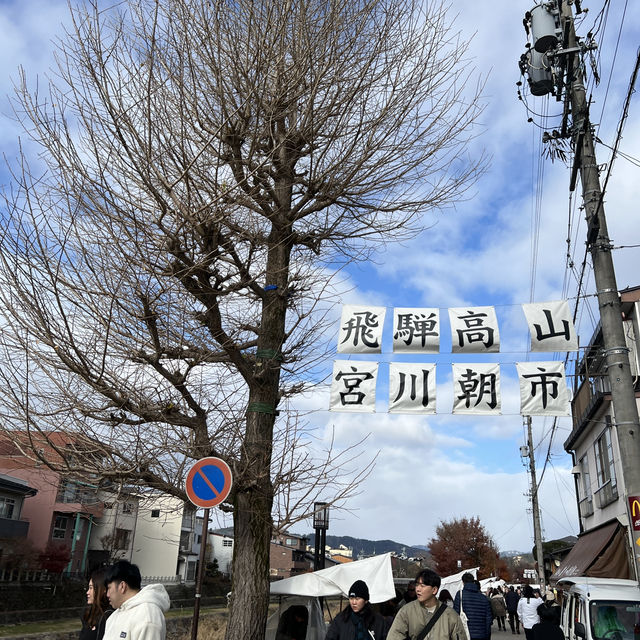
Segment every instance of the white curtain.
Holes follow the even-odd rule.
[[[383,327],[386,311],[386,307],[369,307],[350,305],[343,305],[337,349],[338,353],[381,353]]]
[[[330,398],[330,410],[345,412],[375,412],[375,398],[378,363],[374,362],[348,361],[334,361]]]
[[[481,353],[500,352],[500,342],[497,318],[493,306],[485,307],[470,307],[452,308],[448,310],[451,328],[452,344],[452,353]]]
[[[438,308],[394,308],[393,329],[393,351],[408,353],[439,353],[440,321]]]
[[[500,414],[501,410],[500,381],[500,365],[495,363],[473,363],[469,364],[456,363],[452,364],[454,391],[453,414]]]
[[[389,413],[409,413],[436,414],[436,364],[398,363],[389,363]]]
[[[521,414],[527,416],[539,415],[566,416],[571,416],[569,398],[565,376],[564,366],[562,362],[527,362],[525,363],[516,363],[520,384],[521,406]]]
[[[536,352],[578,351],[578,342],[568,302],[565,300],[552,302],[524,304],[522,306],[529,328],[531,339],[531,351]]]

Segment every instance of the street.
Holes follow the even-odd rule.
[[[520,634],[514,636],[511,631],[507,622],[507,631],[498,630],[497,624],[494,620],[491,630],[491,636],[492,640],[499,638],[516,638],[519,640],[525,640],[524,632],[522,628],[520,630]]]

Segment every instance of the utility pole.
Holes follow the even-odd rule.
[[[538,486],[536,476],[532,431],[532,421],[531,416],[526,416],[525,419],[527,426],[527,453],[529,460],[529,466],[531,490],[531,499],[533,516],[534,534],[534,540],[537,559],[539,582],[542,594],[546,587],[542,541],[542,537],[538,497]]]
[[[587,243],[591,254],[600,312],[605,357],[612,398],[614,417],[624,477],[625,499],[628,512],[630,508],[628,496],[640,496],[640,427],[633,380],[624,333],[621,304],[615,274],[612,253],[612,244],[608,234],[602,194],[582,71],[577,53],[572,53],[573,63],[566,65],[574,77],[566,77],[567,88],[569,92],[573,117],[573,141],[582,187],[583,201],[588,228]],[[569,2],[563,0],[561,18],[563,26],[568,35],[567,49],[578,48],[571,6]],[[633,528],[629,525],[630,541],[637,579],[639,573],[640,547],[634,543]],[[633,523],[632,514],[628,513],[629,523]]]
[[[581,180],[583,202],[587,224],[587,244],[592,260],[600,314],[604,347],[603,352],[610,384],[615,426],[624,480],[624,496],[629,522],[628,527],[636,577],[640,578],[640,536],[632,530],[639,515],[632,513],[632,501],[637,498],[640,502],[640,428],[634,386],[624,332],[621,303],[613,265],[612,250],[613,246],[608,234],[602,193],[581,63],[582,44],[576,36],[572,8],[573,3],[580,12],[580,4],[574,0],[557,0],[534,7],[527,15],[533,31],[534,26],[547,34],[543,40],[534,33],[534,49],[521,58],[521,66],[526,63],[534,72],[538,94],[542,95],[548,85],[557,87],[556,96],[558,100],[564,99],[565,108],[561,136],[571,135],[574,157],[574,164],[571,176],[571,189],[574,190],[578,172]],[[557,44],[546,28],[550,19],[554,21],[554,15],[558,17]],[[551,67],[555,70],[555,81],[551,81]],[[571,127],[567,126],[570,111]]]

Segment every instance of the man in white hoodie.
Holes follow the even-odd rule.
[[[115,611],[108,619],[103,640],[166,640],[166,629],[164,613],[169,609],[170,601],[169,596],[163,585],[159,584],[148,585],[141,589],[141,575],[138,567],[125,560],[117,562],[108,569],[105,578],[108,599]]]

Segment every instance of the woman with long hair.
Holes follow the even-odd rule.
[[[87,605],[82,620],[82,628],[79,635],[80,640],[102,640],[105,630],[107,618],[113,612],[106,595],[106,588],[104,583],[105,569],[98,569],[91,574],[87,591]]]
[[[544,601],[540,598],[535,596],[533,589],[530,585],[525,585],[523,589],[522,595],[518,603],[517,611],[520,621],[525,629],[526,640],[533,640],[533,626],[540,621],[537,609]]]
[[[441,603],[445,603],[448,607],[453,608],[454,600],[451,594],[447,589],[443,589],[438,592],[438,599]]]

